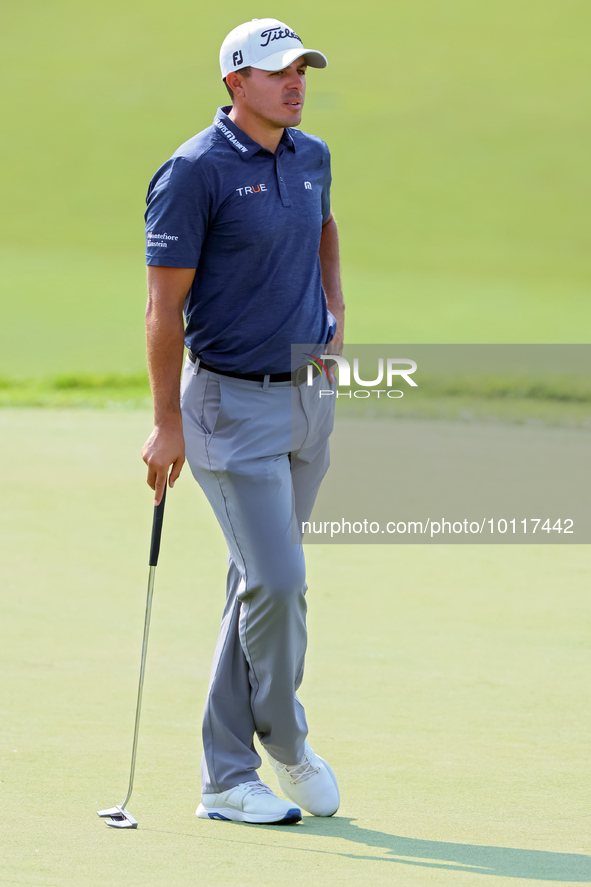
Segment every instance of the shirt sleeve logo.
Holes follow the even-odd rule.
[[[254,186],[248,186],[235,189],[239,192],[239,196],[246,196],[257,193],[265,192],[268,190],[265,184],[261,183]]]
[[[311,182],[307,181],[305,181],[304,184],[305,189],[308,190],[312,190],[312,187]]]
[[[177,241],[179,240],[178,236],[166,234],[166,232],[162,233],[156,233],[151,231],[147,233],[147,247],[161,247],[166,248],[169,244],[165,241]]]

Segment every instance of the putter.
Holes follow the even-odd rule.
[[[149,563],[149,574],[141,660],[133,742],[129,785],[127,794],[122,804],[106,810],[97,811],[99,817],[104,818],[107,825],[116,828],[137,828],[138,822],[129,812],[126,808],[132,794],[135,770],[141,708],[151,611],[154,583],[155,570],[158,560],[166,495],[166,485],[159,505],[154,507]]]

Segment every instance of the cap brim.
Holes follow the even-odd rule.
[[[286,51],[280,51],[268,56],[255,64],[251,67],[266,71],[278,71],[289,66],[293,62],[297,59],[303,56],[307,65],[316,68],[325,68],[328,63],[326,57],[320,52],[315,50],[294,48]]]

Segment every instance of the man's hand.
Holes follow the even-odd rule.
[[[328,356],[332,355],[341,356],[342,354],[344,344],[343,340],[342,327],[344,323],[344,304],[342,307],[342,325],[337,327],[337,332],[333,339],[326,345],[324,352]],[[329,367],[327,362],[327,373],[330,384],[334,384],[336,377],[333,368],[337,366],[335,361]]]
[[[160,503],[167,479],[171,489],[179,476],[185,460],[185,447],[181,421],[159,427],[155,427],[142,450],[142,458],[148,467],[147,482],[150,487],[155,490],[155,506]],[[169,469],[172,465],[172,470],[168,478]]]

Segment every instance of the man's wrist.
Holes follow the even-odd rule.
[[[175,431],[179,429],[182,430],[182,415],[179,407],[179,411],[167,412],[163,414],[155,413],[154,418],[154,427],[158,430],[171,430]]]

